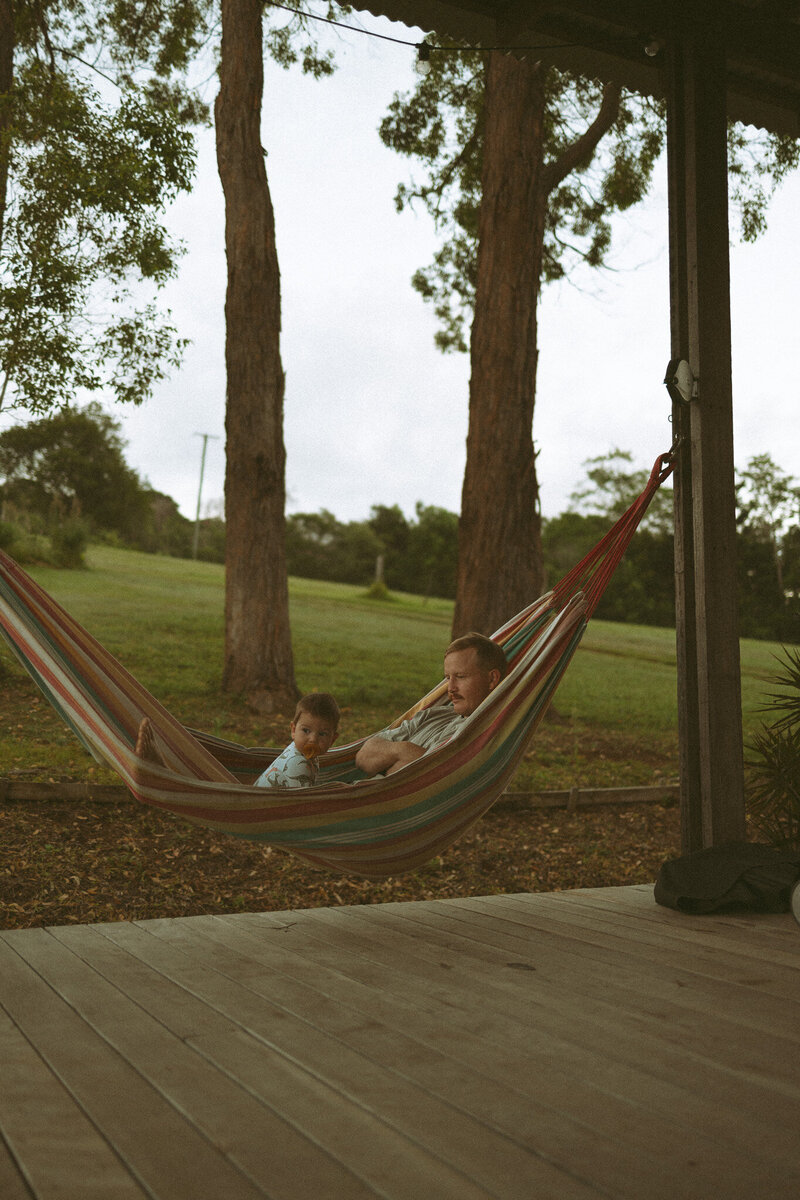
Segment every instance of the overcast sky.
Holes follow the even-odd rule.
[[[429,263],[437,241],[425,214],[396,213],[392,196],[415,166],[382,146],[376,129],[395,91],[414,87],[413,49],[320,26],[320,41],[335,47],[339,68],[332,78],[317,82],[267,63],[262,137],[275,212],[283,298],[282,356],[287,378],[285,414],[288,512],[329,509],[341,520],[366,519],[373,504],[398,504],[411,517],[417,501],[458,511],[465,456],[469,370],[468,355],[443,356],[434,348],[435,316],[409,285],[413,270]],[[545,288],[540,308],[540,363],[534,427],[543,512],[553,516],[567,507],[570,493],[583,478],[583,461],[617,446],[632,451],[639,466],[649,466],[670,443],[669,402],[662,380],[670,349],[665,168],[661,166],[648,202],[617,220],[612,272],[586,272]],[[189,247],[178,278],[163,294],[181,333],[192,340],[182,366],[141,410],[112,409],[122,420],[129,462],[153,487],[174,497],[187,517],[195,515],[203,434],[209,434],[202,508],[224,496],[224,214],[211,131],[200,134],[197,181],[193,193],[174,204],[168,222]],[[772,203],[767,234],[754,246],[733,245],[731,262],[736,462],[766,451],[790,474],[800,475],[797,332],[800,279],[800,179],[794,177]],[[351,16],[365,27],[418,40],[419,34],[360,13]]]

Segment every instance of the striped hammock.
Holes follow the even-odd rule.
[[[589,554],[552,589],[499,629],[493,638],[505,649],[509,673],[451,739],[401,770],[386,777],[364,778],[354,764],[361,740],[322,757],[316,786],[285,791],[252,787],[255,778],[277,754],[276,750],[246,748],[182,726],[143,686],[8,556],[0,552],[0,632],[53,706],[93,757],[115,770],[140,802],[175,813],[199,825],[284,848],[314,863],[368,878],[380,878],[414,870],[449,846],[494,803],[512,777],[601,596],[658,486],[673,470],[672,454],[660,456],[640,497]],[[141,720],[150,719],[163,766],[138,757],[134,749]],[[444,681],[395,721],[394,725],[429,706],[447,703]]]

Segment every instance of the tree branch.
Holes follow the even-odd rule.
[[[138,48],[139,40],[144,23],[145,16],[151,7],[151,0],[145,0],[138,13],[138,19],[134,21],[134,35],[131,44],[134,54]]]
[[[596,117],[592,123],[580,137],[568,147],[560,157],[545,166],[543,176],[545,193],[549,195],[579,164],[591,158],[598,144],[613,125],[619,113],[621,90],[618,84],[605,84],[602,101]]]
[[[55,74],[56,67],[54,50],[50,38],[50,34],[49,27],[42,3],[38,3],[35,8],[37,21],[49,61],[51,73]]]
[[[404,189],[403,194],[407,201],[420,200],[430,209],[432,202],[430,197],[436,197],[439,203],[435,205],[434,217],[438,220],[441,209],[441,203],[445,190],[452,182],[454,176],[462,165],[474,151],[479,142],[479,132],[476,128],[468,140],[456,156],[444,165],[436,180],[426,187]]]
[[[79,63],[87,68],[120,90],[122,90],[119,81],[110,76],[102,70],[94,63],[89,62],[77,54],[62,47],[58,47],[58,53],[63,57]]]

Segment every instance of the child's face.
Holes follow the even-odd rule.
[[[326,753],[335,740],[337,731],[328,719],[312,715],[303,711],[291,725],[291,733],[295,747],[308,758]]]

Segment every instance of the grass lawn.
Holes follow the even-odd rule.
[[[7,804],[0,812],[0,927],[182,916],[197,912],[226,912],[651,882],[662,860],[679,852],[678,808],[656,805],[576,811],[491,812],[441,857],[409,876],[374,884],[313,869],[292,856],[192,827],[176,818],[128,803],[70,805],[50,802]],[[99,546],[90,549],[88,571],[35,570],[33,574],[183,722],[249,744],[286,744],[289,714],[274,714],[268,721],[249,710],[244,699],[220,692],[223,645],[223,572],[220,566],[150,556]],[[677,780],[676,675],[673,631],[593,621],[557,694],[555,710],[539,731],[512,786],[518,790],[669,782]],[[380,728],[438,681],[453,614],[450,602],[401,595],[386,603],[367,600],[360,588],[292,579],[289,594],[298,686],[333,691],[343,707],[342,739],[349,741]],[[0,772],[17,779],[116,781],[116,777],[90,760],[3,645],[0,654]],[[754,729],[779,647],[764,643],[742,643],[744,729]]]
[[[243,698],[222,694],[224,577],[221,566],[93,546],[88,555],[90,570],[68,572],[42,568],[32,574],[183,722],[247,743],[283,745],[288,740],[288,713],[264,718],[250,712]],[[515,787],[613,786],[673,779],[677,763],[675,646],[672,630],[593,621],[555,699],[555,711],[534,743]],[[344,708],[341,738],[347,741],[379,729],[440,679],[442,649],[449,639],[452,603],[397,594],[391,602],[369,601],[359,587],[294,579],[289,583],[297,681],[302,690],[332,690]],[[56,718],[3,645],[0,653],[3,687],[0,759],[6,770],[75,779],[105,777]],[[779,647],[773,643],[742,642],[743,707],[746,737],[756,728]]]

